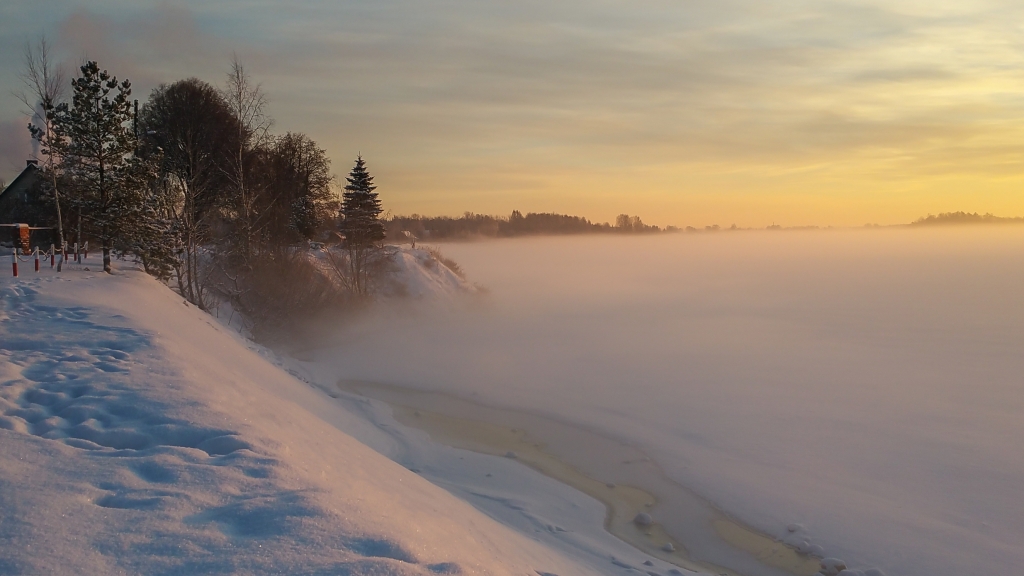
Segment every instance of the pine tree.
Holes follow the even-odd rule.
[[[155,172],[154,159],[137,157],[138,140],[134,130],[130,81],[119,82],[105,70],[101,71],[96,62],[90,61],[81,67],[81,76],[72,82],[73,102],[60,104],[46,113],[53,122],[54,146],[64,161],[64,169],[70,183],[67,201],[78,213],[79,242],[83,223],[102,246],[104,271],[111,272],[111,254],[118,246],[123,254],[126,250],[124,239],[134,238],[127,246],[147,244],[159,239],[150,238],[157,230],[149,220],[154,212],[146,205],[152,202],[152,189],[149,184]]]
[[[385,236],[385,228],[379,217],[382,211],[381,204],[372,177],[366,169],[365,162],[359,154],[353,168],[347,178],[341,210],[341,230],[345,238],[345,246],[348,251],[350,274],[354,290],[359,294],[366,294],[369,289],[369,269],[380,249]]]

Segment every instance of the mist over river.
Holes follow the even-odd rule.
[[[341,330],[326,361],[339,376],[457,394],[488,405],[529,410],[594,429],[641,446],[674,479],[760,530],[782,537],[791,523],[800,523],[809,541],[854,567],[878,567],[890,576],[1015,574],[1024,563],[1024,325],[1024,228],[991,226],[975,228],[729,232],[643,236],[594,235],[442,244],[439,248],[487,292],[457,305],[415,306],[370,316]],[[672,518],[655,518],[671,528]]]

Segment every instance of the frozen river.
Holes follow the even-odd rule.
[[[642,447],[670,477],[755,527],[777,537],[797,538],[858,569],[879,568],[889,576],[916,576],[1017,573],[1024,564],[1024,361],[1024,229],[991,227],[982,229],[771,232],[729,232],[651,236],[598,236],[485,241],[440,246],[488,293],[468,305],[374,318],[346,329],[332,359],[340,377],[377,381],[465,396],[483,404],[534,411],[596,430]],[[654,518],[671,530],[674,518]]]

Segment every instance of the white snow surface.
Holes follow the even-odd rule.
[[[489,292],[463,309],[381,314],[341,330],[337,346],[327,346],[310,367],[325,377],[378,381],[463,395],[478,402],[529,410],[589,427],[637,444],[651,454],[668,474],[754,526],[821,555],[842,560],[850,573],[917,576],[1018,573],[1024,564],[1024,297],[1024,231],[1014,226],[958,229],[711,233],[646,237],[543,238],[442,245],[443,251]],[[672,528],[673,520],[653,510],[654,520]]]
[[[459,295],[475,292],[476,288],[449,268],[427,249],[393,245],[385,245],[384,250],[386,261],[383,275],[377,279],[375,294],[384,299],[403,299],[426,300],[434,302],[445,302]],[[336,246],[307,252],[308,256],[315,262],[326,277],[337,281],[337,272],[333,269],[336,264],[329,261],[343,262],[344,252],[342,248]]]
[[[410,297],[422,299],[447,299],[463,293],[474,292],[475,288],[446,266],[427,250],[407,247],[388,246],[387,249],[391,255],[393,287],[389,295]]]
[[[269,356],[139,271],[125,271],[113,276],[80,270],[34,273],[22,266],[22,277],[0,279],[0,574],[310,574],[430,575],[435,574],[593,574],[586,565],[500,524],[453,495],[340,431],[347,428],[380,439],[383,429],[268,361]],[[576,518],[600,517],[600,507],[570,494],[564,502],[577,507]],[[462,458],[450,449],[431,461]],[[385,419],[379,406],[360,408]],[[408,454],[422,458],[423,449]]]

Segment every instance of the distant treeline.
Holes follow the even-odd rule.
[[[956,212],[942,213],[936,215],[930,215],[918,219],[909,225],[914,226],[943,225],[958,224],[1020,224],[1024,223],[1024,217],[1001,217],[995,216],[989,213],[982,215],[975,213],[968,213],[960,211]]]
[[[641,217],[622,214],[617,217],[615,225],[607,223],[594,223],[583,217],[549,213],[528,213],[524,215],[516,209],[507,217],[476,214],[469,212],[460,217],[450,217],[446,216],[430,217],[414,214],[410,216],[394,216],[387,219],[385,223],[389,239],[402,240],[407,232],[422,240],[461,239],[480,237],[507,237],[552,234],[615,233],[655,233],[663,231],[657,226],[643,224]]]

